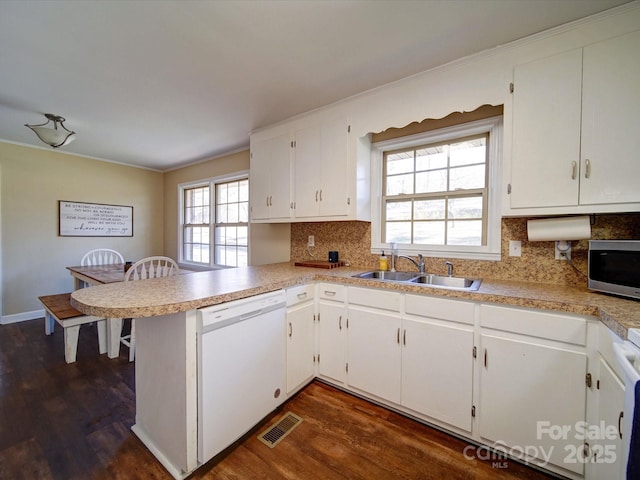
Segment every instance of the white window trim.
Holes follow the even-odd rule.
[[[183,183],[177,185],[178,195],[178,254],[177,256],[179,264],[195,268],[199,267],[204,269],[211,268],[216,268],[220,269],[233,267],[211,263],[208,266],[204,264],[184,260],[183,230],[184,218],[184,190],[191,188],[203,186],[210,186],[215,196],[215,184],[229,182],[242,179],[249,178],[249,169],[237,172]],[[215,212],[215,198],[212,206],[211,204],[209,224],[212,233],[215,226],[213,220],[213,216]],[[251,240],[251,225],[248,221],[248,255],[250,259]],[[214,253],[214,239],[211,237],[209,257],[212,261],[215,257]]]
[[[501,260],[501,197],[499,188],[502,170],[503,130],[503,116],[498,116],[404,137],[373,143],[371,151],[371,183],[372,190],[371,213],[371,253],[378,254],[383,251],[390,252],[391,244],[381,242],[382,212],[383,152],[425,144],[448,141],[452,139],[489,132],[489,170],[487,226],[487,244],[482,246],[428,245],[404,245],[399,248],[399,254],[414,255],[420,253],[428,257],[440,257],[497,261]]]

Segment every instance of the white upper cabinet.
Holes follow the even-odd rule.
[[[514,72],[513,129],[513,165],[511,179],[511,208],[569,206],[576,205],[578,194],[578,163],[580,152],[581,84],[582,48],[559,55],[529,63],[516,68]]]
[[[586,47],[584,51],[583,68],[582,139],[580,203],[591,205],[609,203],[623,203],[640,202],[640,31]]]
[[[370,143],[368,137],[356,138],[350,134],[350,127],[346,114],[333,112],[315,112],[304,117],[251,134],[251,170],[250,177],[252,222],[296,222],[338,220],[370,220]]]
[[[347,184],[350,173],[349,148],[349,126],[347,121],[341,118],[332,118],[315,125],[303,127],[295,132],[294,150],[295,166],[295,191],[294,212],[295,218],[346,217],[349,213],[350,199],[348,193]]]
[[[291,216],[291,141],[288,131],[271,137],[257,139],[251,138],[250,167],[250,215],[251,221],[263,221],[267,220],[284,221],[289,221]]]
[[[640,108],[640,91],[637,87],[637,80],[640,76],[640,31],[628,34],[515,67],[514,73],[512,154],[509,183],[509,200],[505,213],[510,215],[581,213],[620,211],[637,211],[640,207],[640,164],[637,153],[640,149],[640,120],[637,113]]]

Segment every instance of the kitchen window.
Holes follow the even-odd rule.
[[[485,119],[410,136],[397,138],[373,144],[373,156],[374,172],[380,172],[376,181],[380,200],[374,207],[372,227],[372,251],[389,250],[394,243],[402,253],[480,259],[500,259],[500,225],[498,184],[502,136],[502,116]]]
[[[183,263],[206,266],[246,266],[248,262],[248,179],[244,175],[240,178],[220,178],[180,186],[181,216],[180,260]]]

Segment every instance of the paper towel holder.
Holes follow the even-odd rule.
[[[555,258],[559,260],[570,260],[571,246],[571,240],[591,239],[591,231],[592,219],[588,216],[573,216],[569,217],[565,217],[545,219],[534,219],[527,222],[528,237],[529,241],[553,241],[555,244]]]

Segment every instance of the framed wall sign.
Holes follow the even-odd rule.
[[[101,204],[67,201],[59,200],[59,236],[87,236],[110,237],[133,237],[133,206],[128,206]]]

